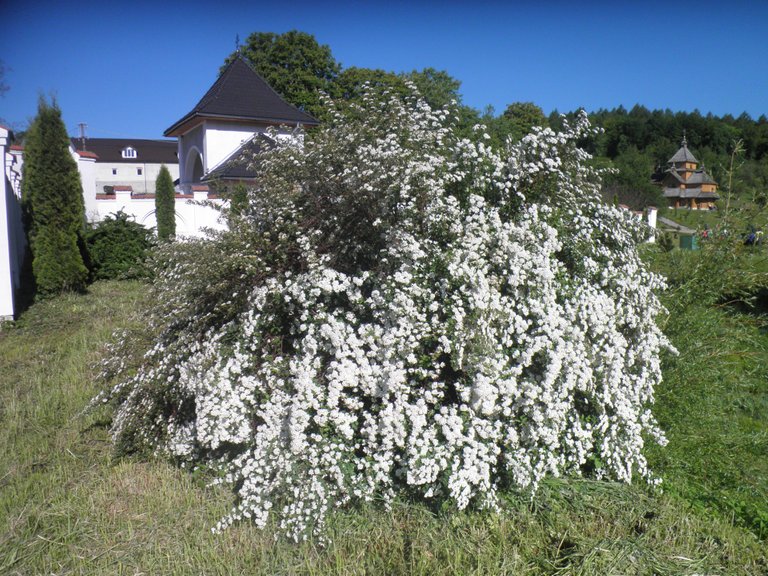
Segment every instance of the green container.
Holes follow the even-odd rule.
[[[680,235],[679,242],[680,249],[685,250],[698,250],[699,247],[697,237],[694,235]]]

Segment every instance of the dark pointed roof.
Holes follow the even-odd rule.
[[[300,124],[313,126],[320,123],[308,114],[289,104],[269,86],[266,82],[245,60],[243,56],[237,55],[226,67],[212,86],[192,110],[165,131],[164,136],[176,136],[184,132],[185,125],[199,119],[207,118],[214,119],[243,120],[278,125],[283,124],[293,126]]]
[[[670,164],[686,162],[698,163],[698,161],[688,149],[687,146],[687,141],[684,136],[681,147],[673,156],[669,161]]]

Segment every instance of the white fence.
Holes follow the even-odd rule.
[[[12,320],[15,312],[15,295],[20,286],[21,272],[26,246],[26,240],[22,221],[20,185],[21,181],[20,154],[11,154],[10,149],[11,132],[0,125],[0,158],[3,167],[2,184],[0,188],[0,320]]]
[[[203,235],[203,229],[222,229],[226,226],[219,221],[219,211],[214,207],[221,204],[221,200],[209,194],[208,187],[204,185],[192,185],[192,194],[177,194],[175,203],[176,223],[176,236],[181,237],[198,237]],[[130,186],[114,186],[114,194],[98,194],[93,205],[96,212],[88,214],[89,220],[94,221],[101,221],[107,216],[121,211],[129,215],[138,223],[148,228],[156,228],[155,203],[154,194],[134,194]]]

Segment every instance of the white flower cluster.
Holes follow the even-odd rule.
[[[576,142],[590,130],[585,115],[561,134],[540,129],[503,153],[485,146],[482,134],[475,142],[453,137],[448,113],[395,99],[355,110],[305,140],[304,146],[287,146],[267,154],[262,162],[263,186],[251,195],[251,211],[235,229],[209,241],[214,244],[246,228],[255,240],[219,249],[220,258],[261,273],[222,274],[228,283],[219,292],[202,284],[224,282],[197,269],[189,246],[162,268],[155,291],[160,304],[151,317],[156,340],[138,370],[117,383],[114,435],[121,443],[145,443],[188,464],[217,464],[237,491],[238,505],[218,528],[247,517],[261,527],[275,513],[284,532],[296,540],[321,529],[328,511],[354,501],[391,500],[398,492],[453,501],[458,508],[474,505],[495,507],[500,489],[535,488],[544,476],[590,472],[628,482],[636,473],[651,479],[642,450],[645,440],[665,441],[649,410],[660,377],[659,351],[668,344],[654,321],[661,310],[654,294],[661,281],[645,270],[634,248],[644,233],[624,212],[599,203],[596,176]],[[189,301],[189,294],[208,294],[206,305]]]

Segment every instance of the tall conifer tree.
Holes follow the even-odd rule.
[[[77,165],[69,150],[70,143],[58,104],[54,101],[49,105],[42,96],[38,106],[38,113],[28,132],[25,145],[22,191],[22,199],[32,256],[32,267],[38,294],[51,294],[69,290],[81,290],[86,287],[88,272],[83,260],[85,219],[83,192]]]
[[[158,238],[162,240],[167,240],[172,239],[175,235],[176,224],[175,221],[175,195],[173,183],[170,173],[165,165],[162,165],[156,180],[155,191],[155,208],[157,224],[157,230]]]

